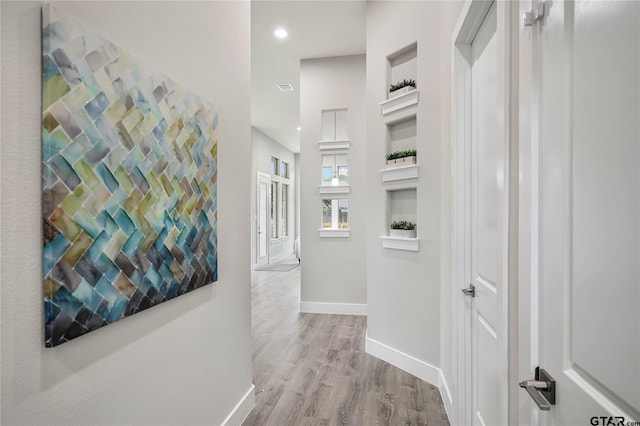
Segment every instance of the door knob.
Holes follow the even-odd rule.
[[[535,371],[535,380],[525,380],[520,382],[519,386],[527,391],[527,392],[542,411],[549,411],[551,405],[555,405],[555,390],[556,386],[555,381],[544,369],[537,367]]]
[[[470,284],[468,288],[462,289],[461,288],[462,293],[468,296],[475,297],[475,286],[472,284]]]

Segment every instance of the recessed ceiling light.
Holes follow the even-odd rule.
[[[296,129],[297,131],[301,131],[301,127],[299,125]]]
[[[280,39],[285,39],[288,35],[288,33],[284,28],[280,27],[274,31],[275,38],[276,37]]]
[[[278,89],[283,92],[289,92],[294,91],[294,89],[292,85],[288,83],[284,84],[277,84]]]

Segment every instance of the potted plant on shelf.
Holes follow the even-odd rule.
[[[402,220],[400,221],[395,221],[391,222],[390,227],[390,236],[400,238],[416,238],[416,228],[415,230],[416,225],[408,221]]]
[[[417,151],[414,149],[407,149],[409,150],[396,151],[392,153],[386,155],[387,163],[388,166],[396,167],[400,166],[415,165],[416,163]]]
[[[404,80],[395,84],[391,84],[389,90],[389,99],[390,99],[408,92],[417,88],[415,80],[411,79],[404,79]]]

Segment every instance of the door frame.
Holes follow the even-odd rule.
[[[460,292],[471,283],[470,257],[471,231],[471,127],[471,44],[493,2],[478,0],[466,0],[452,36],[452,138],[451,146],[452,188],[452,283],[451,287],[452,331],[452,380],[454,384],[452,424],[471,424],[472,397],[471,320],[470,300]],[[517,63],[513,65],[511,57],[517,58],[518,4],[496,0],[498,57],[500,75],[503,110],[504,170],[503,227],[505,231],[502,237],[503,259],[501,274],[503,285],[500,297],[499,364],[504,368],[498,379],[499,389],[506,390],[499,395],[500,424],[517,424],[518,390],[517,384],[518,364],[518,293],[517,289],[518,259],[518,179],[509,178],[518,175],[518,113],[517,90]]]
[[[259,225],[260,217],[260,183],[261,179],[266,179],[268,183],[267,186],[267,206],[265,214],[266,214],[267,232],[268,233],[267,240],[266,254],[267,260],[266,264],[270,264],[270,234],[269,225],[270,213],[271,193],[270,195],[271,187],[271,175],[258,171],[256,179],[256,204],[255,227],[256,248],[255,253],[255,264],[259,265],[260,235]]]

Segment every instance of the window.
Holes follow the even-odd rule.
[[[275,156],[271,156],[270,165],[271,179],[270,210],[270,221],[269,226],[271,239],[275,239],[289,236],[289,207],[290,167],[289,163]]]
[[[284,161],[280,161],[280,176],[287,179],[289,178],[289,165],[288,163]]]
[[[322,199],[322,228],[327,229],[349,229],[348,222],[348,199]]]
[[[348,166],[338,166],[338,179],[340,184],[346,184],[348,181]]]
[[[347,155],[344,154],[340,155],[322,155],[322,185],[348,185],[348,159]]]
[[[280,219],[281,229],[280,236],[284,237],[288,236],[288,195],[289,185],[282,183],[281,186],[282,191],[281,192],[281,201],[280,205],[281,209],[281,221]]]
[[[278,192],[277,191],[277,182],[271,181],[270,206],[270,238],[274,239],[278,237],[277,232],[277,220],[276,216],[277,196]]]
[[[322,110],[322,139],[325,141],[333,141],[346,140],[348,139],[347,128],[347,109],[340,109],[336,110]]]
[[[348,199],[338,199],[338,229],[348,229]]]
[[[330,185],[332,180],[333,172],[333,167],[331,166],[323,166],[322,171],[322,183],[328,185]]]

